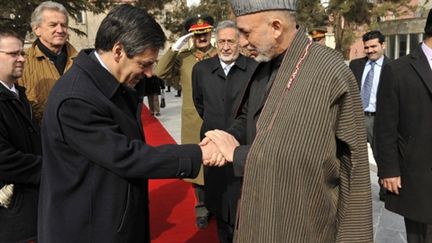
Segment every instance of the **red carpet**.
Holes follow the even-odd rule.
[[[191,243],[214,243],[218,242],[217,235],[216,224],[213,218],[210,222],[208,228],[199,231],[195,226],[194,206],[195,202],[195,198],[191,184],[177,179],[170,179],[168,180],[150,180],[149,186],[150,194],[150,222],[152,243],[180,243],[184,242]],[[154,146],[165,144],[175,144],[175,141],[161,124],[155,117],[151,116],[146,106],[143,106],[142,119],[147,143]]]

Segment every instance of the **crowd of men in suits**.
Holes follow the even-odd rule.
[[[237,21],[222,21],[215,28],[216,39],[214,48],[210,42],[214,19],[207,15],[193,16],[185,21],[186,33],[164,55],[155,72],[162,79],[179,73],[183,92],[182,144],[151,147],[145,143],[140,118],[141,104],[139,97],[145,93],[145,81],[155,78],[153,71],[160,50],[165,44],[166,38],[160,25],[145,10],[126,4],[114,7],[102,21],[95,40],[95,48],[77,52],[68,42],[68,13],[61,4],[49,1],[41,3],[33,12],[31,25],[37,39],[25,52],[22,39],[11,30],[0,30],[0,242],[150,242],[147,183],[150,178],[196,178],[201,172],[202,182],[194,181],[197,198],[196,227],[206,228],[211,213],[216,217],[219,242],[372,242],[372,207],[366,142],[370,143],[378,168],[380,195],[387,209],[404,216],[408,243],[432,243],[432,178],[432,128],[432,10],[428,16],[424,30],[425,38],[412,53],[391,62],[384,54],[386,46],[383,34],[375,30],[363,35],[365,57],[351,61],[348,68],[338,53],[322,45],[323,33],[316,32],[313,42],[296,22],[297,1],[230,0]],[[193,47],[187,50],[183,48],[192,37]]]

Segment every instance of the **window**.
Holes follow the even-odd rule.
[[[391,59],[396,59],[403,56],[407,55],[412,52],[415,48],[417,48],[419,44],[422,40],[422,34],[414,33],[410,33],[412,34],[408,34],[392,35],[386,36],[386,55]]]
[[[79,24],[85,24],[86,20],[85,18],[86,14],[85,16],[85,11],[80,11],[79,13],[75,15],[76,19],[76,22]]]

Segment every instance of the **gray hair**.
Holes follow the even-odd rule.
[[[235,30],[237,38],[241,35],[240,34],[239,30],[237,26],[234,21],[229,20],[225,20],[225,21],[220,22],[217,26],[215,30],[216,36],[216,40],[218,39],[218,35],[217,35],[219,31],[224,29],[231,28]]]
[[[42,14],[44,10],[52,10],[57,11],[63,13],[66,17],[67,24],[68,22],[68,13],[65,7],[61,4],[56,2],[50,1],[45,1],[38,5],[31,15],[31,27],[34,28],[38,26],[39,26],[42,21]]]

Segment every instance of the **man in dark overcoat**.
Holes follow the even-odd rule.
[[[432,242],[432,152],[431,147],[432,141],[432,12],[430,10],[425,29],[425,40],[408,55],[400,58],[384,66],[378,91],[377,114],[375,121],[376,156],[379,175],[383,182],[383,185],[389,192],[385,200],[385,207],[391,211],[402,215],[405,219],[408,243]]]
[[[204,138],[205,132],[215,129],[220,129],[225,130],[232,124],[245,87],[257,65],[254,60],[240,54],[239,37],[239,31],[233,21],[224,21],[219,23],[216,29],[216,45],[219,55],[199,62],[195,65],[192,71],[192,90],[195,106],[199,115],[203,119],[203,123],[201,127],[201,138]],[[241,181],[241,177],[235,177],[232,165],[231,163],[221,167],[204,167],[205,191],[205,205],[216,217],[219,238],[220,242],[232,242],[235,222],[237,203],[240,195]]]
[[[42,134],[44,156],[41,179],[39,211],[39,242],[50,243],[105,242],[103,243],[150,242],[147,178],[174,178],[193,177],[197,175],[202,160],[210,157],[211,149],[192,144],[152,147],[145,144],[140,117],[139,97],[143,84],[138,82],[145,76],[151,78],[154,64],[157,59],[159,50],[163,47],[166,39],[161,27],[145,10],[125,4],[113,8],[102,22],[96,35],[95,50],[87,50],[81,51],[70,70],[56,83],[49,97],[44,115]]]
[[[236,242],[373,242],[370,178],[363,113],[356,81],[340,54],[307,38],[304,28],[296,26],[296,0],[254,1],[230,0],[241,33],[240,44],[251,52],[260,63],[252,77],[243,100],[244,105],[238,116],[239,125],[228,130],[238,139],[246,135],[248,145],[241,145],[230,135],[222,131],[210,131],[205,134],[218,145],[227,161],[233,161],[234,167],[244,167],[242,190],[234,236]]]
[[[32,114],[31,106],[26,96],[24,88],[16,84],[17,79],[22,76],[25,62],[25,54],[23,50],[24,41],[17,34],[8,30],[0,30],[0,243],[27,242],[35,241],[37,237],[37,212],[40,172],[42,161],[42,152],[39,127]]]

